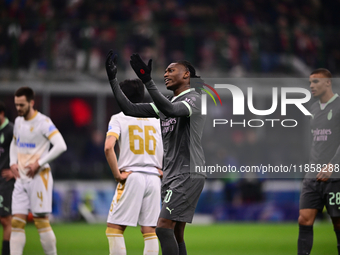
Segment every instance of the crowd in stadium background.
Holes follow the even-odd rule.
[[[340,34],[338,29],[340,24],[338,17],[339,2],[330,0],[298,1],[289,0],[277,1],[252,0],[234,1],[191,1],[177,0],[158,1],[152,0],[119,1],[51,0],[34,1],[30,0],[7,0],[1,2],[0,45],[0,67],[48,69],[65,70],[79,69],[95,72],[103,69],[103,59],[110,48],[114,48],[127,69],[130,54],[137,51],[147,58],[157,58],[157,66],[162,67],[174,60],[185,58],[193,62],[202,70],[221,70],[225,72],[237,67],[247,72],[291,72],[290,68],[283,66],[280,60],[283,54],[296,56],[312,68],[323,66],[336,74],[340,63],[340,49],[337,43]]]

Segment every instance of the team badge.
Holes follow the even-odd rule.
[[[327,116],[327,119],[330,120],[331,120],[332,116],[332,109],[331,109]]]

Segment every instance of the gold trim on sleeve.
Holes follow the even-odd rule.
[[[113,132],[109,132],[108,131],[107,136],[115,136],[117,140],[119,139],[119,135],[117,133]]]
[[[56,134],[59,133],[59,130],[56,130],[52,132],[48,137],[49,141],[51,137]]]

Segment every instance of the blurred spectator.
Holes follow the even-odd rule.
[[[145,57],[156,56],[158,65],[180,59],[187,59],[198,64],[202,70],[210,71],[245,70],[249,72],[280,72],[280,55],[285,54],[294,54],[312,68],[323,66],[334,72],[338,72],[340,46],[336,43],[340,24],[336,16],[340,8],[340,4],[335,1],[314,1],[310,3],[288,1],[268,2],[261,0],[243,0],[238,2],[228,1],[192,1],[168,0],[164,1],[150,0],[132,0],[117,2],[106,1],[60,0],[25,1],[13,0],[1,2],[0,23],[0,38],[4,39],[4,32],[9,23],[8,32],[9,40],[1,40],[0,49],[0,67],[7,66],[28,68],[32,63],[37,65],[44,60],[46,68],[53,68],[50,59],[58,69],[77,69],[98,72],[99,67],[95,63],[101,63],[109,48],[113,48],[122,54],[124,68],[129,68],[127,55],[136,52],[143,53]],[[23,58],[21,54],[31,47],[34,49]],[[20,44],[14,39],[20,37]],[[21,28],[24,32],[21,37]]]

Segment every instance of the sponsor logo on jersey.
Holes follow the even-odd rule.
[[[17,140],[17,146],[21,148],[35,148],[36,146],[36,144],[34,143],[26,143],[20,142],[20,136]]]
[[[327,141],[328,137],[328,135],[331,135],[332,133],[331,129],[314,129],[316,130],[311,130],[313,137],[314,135],[313,141]]]
[[[170,132],[174,130],[174,127],[176,123],[176,118],[168,118],[170,119],[166,119],[166,120],[161,122],[162,129],[162,133],[165,133]]]

